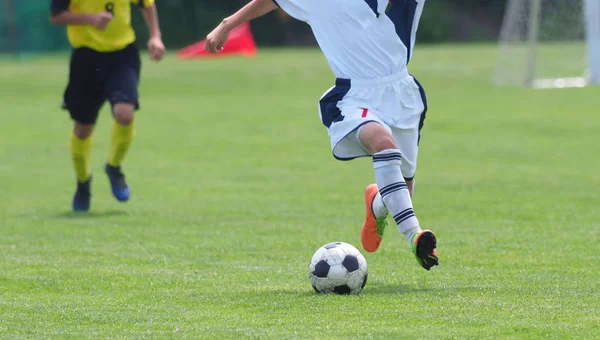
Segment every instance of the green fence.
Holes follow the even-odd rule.
[[[419,31],[419,39],[420,43],[454,40],[483,40],[496,39],[506,0],[428,0]],[[56,51],[67,49],[68,45],[64,28],[51,26],[48,19],[50,0],[0,0],[0,53],[13,53],[17,54]],[[179,48],[204,38],[211,28],[225,16],[241,6],[249,0],[157,0],[165,43],[170,48]],[[292,20],[280,11],[253,22],[251,27],[260,46],[297,45],[315,44],[307,24]],[[138,10],[133,10],[133,22],[141,42],[147,37],[142,17]]]
[[[53,27],[49,22],[49,1],[33,0],[2,0],[0,3],[0,52],[20,54],[64,49],[68,47],[64,29],[59,27]]]
[[[0,0],[0,53],[26,54],[64,50],[69,48],[64,27],[53,27],[49,21],[50,0]],[[157,0],[165,43],[171,48],[182,47],[204,38],[210,28],[217,24],[221,18],[232,11],[245,1],[232,1],[225,4],[209,1],[173,0]],[[275,13],[253,23],[253,29],[258,30],[257,39],[261,45],[275,45],[283,43],[283,32],[277,29],[277,25],[282,25],[282,19]],[[134,6],[133,13],[133,22],[140,41],[147,39],[147,31],[140,12]],[[309,33],[307,28],[299,32]]]

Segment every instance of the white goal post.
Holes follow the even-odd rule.
[[[549,88],[582,87],[589,85],[600,85],[600,0],[509,0],[501,31],[497,66],[493,81],[498,85],[526,86],[536,88]]]
[[[589,65],[590,72],[589,75],[589,81],[591,84],[600,85],[600,0],[584,0],[584,8],[586,25],[587,41],[588,41]]]

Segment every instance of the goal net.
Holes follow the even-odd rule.
[[[539,88],[581,87],[591,84],[600,84],[600,0],[509,0],[501,32],[497,66],[494,78],[495,83],[499,85],[512,85]]]

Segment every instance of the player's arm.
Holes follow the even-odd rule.
[[[224,45],[228,38],[230,33],[233,29],[241,24],[262,16],[278,8],[277,4],[272,0],[253,0],[234,14],[222,20],[222,22],[207,36],[206,47],[207,51],[214,53],[222,51]]]
[[[70,25],[90,25],[100,30],[104,30],[113,17],[111,13],[106,12],[96,13],[73,13],[69,11],[70,0],[51,0],[51,13],[50,20],[53,25],[61,26]]]
[[[162,41],[162,36],[160,28],[159,21],[158,12],[155,4],[142,8],[142,13],[148,28],[149,34],[148,49],[150,53],[152,60],[158,61],[162,59],[166,50],[164,45]]]

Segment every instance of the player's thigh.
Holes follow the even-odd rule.
[[[139,87],[141,63],[140,59],[139,52],[135,46],[131,45],[119,52],[115,59],[111,68],[110,76],[106,83],[105,89],[106,97],[113,107],[116,103],[131,104],[136,110],[140,107],[139,100]]]
[[[369,123],[362,125],[359,130],[359,139],[362,145],[373,154],[386,150],[391,149],[397,149],[397,144],[387,127],[377,122],[369,122]]]
[[[417,163],[419,148],[419,129],[417,125],[413,128],[405,129],[392,128],[392,133],[395,140],[402,155],[401,170],[403,175],[407,180],[414,179],[417,167]]]
[[[332,123],[328,130],[332,145],[334,155],[337,159],[344,160],[348,160],[359,157],[369,156],[383,149],[392,148],[394,143],[391,133],[390,127],[381,120],[376,112],[361,108],[344,107],[341,111],[343,118]]]
[[[416,98],[415,105],[408,108],[401,104],[397,109],[401,118],[396,121],[392,126],[392,133],[400,151],[401,151],[403,160],[401,166],[403,176],[408,180],[414,178],[417,167],[417,163],[421,133],[428,108],[425,92],[422,86],[415,78],[411,78],[410,82],[412,89],[412,97]],[[403,103],[400,99],[398,102]]]
[[[98,62],[96,53],[87,49],[78,49],[73,51],[70,62],[69,77],[69,81],[63,97],[63,108],[69,111],[71,118],[77,122],[84,124],[93,124],[97,121],[98,114],[104,102],[104,94],[102,90],[102,83],[97,74],[97,68]]]
[[[371,155],[378,150],[373,151],[374,147],[384,145],[386,135],[390,146],[394,144],[390,128],[380,117],[381,112],[375,109],[379,104],[379,99],[381,94],[379,89],[351,88],[350,83],[341,82],[326,92],[321,98],[319,104],[319,112],[322,123],[327,127],[334,156],[340,160],[347,160]]]
[[[139,95],[138,91],[139,81],[139,72],[133,68],[127,65],[123,65],[110,77],[106,85],[106,97],[113,107],[117,104],[124,103],[133,105],[135,109],[139,109]]]
[[[63,107],[68,111],[72,119],[77,122],[83,124],[95,124],[101,109],[105,101],[103,93],[94,87],[90,87],[82,82],[82,86],[77,86],[76,83],[70,84],[65,92]]]

